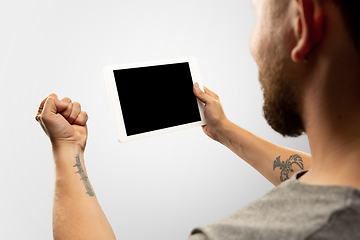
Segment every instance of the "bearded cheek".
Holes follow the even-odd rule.
[[[298,90],[295,83],[297,80],[294,73],[287,67],[285,67],[285,63],[286,59],[283,59],[276,49],[273,48],[272,59],[268,58],[260,70],[259,76],[264,95],[264,103],[263,108],[264,116],[270,126],[276,131],[285,136],[293,136],[293,137],[301,135],[304,130],[301,118],[298,112],[299,106],[298,107],[299,101]]]
[[[266,51],[269,46],[269,39],[271,38],[267,38],[264,31],[259,32],[257,27],[253,32],[251,37],[250,46],[250,51],[253,57],[259,68],[260,69],[262,68],[264,60],[266,60],[267,56],[267,55]]]
[[[298,112],[297,113],[298,104],[293,94],[291,94],[292,91],[284,85],[280,86],[275,87],[271,86],[266,93],[264,92],[265,99],[264,108],[264,115],[268,123],[274,130],[278,132],[284,136],[288,136],[295,137],[301,135],[305,130],[300,116]]]

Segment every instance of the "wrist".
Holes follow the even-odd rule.
[[[232,125],[234,125],[231,121],[226,118],[223,119],[223,120],[219,122],[218,126],[215,132],[216,138],[217,141],[224,145],[227,145],[225,144],[228,140],[228,134],[230,130],[231,132]]]
[[[51,141],[53,153],[55,154],[60,153],[83,153],[85,149],[81,144],[76,142],[66,141],[56,140],[58,141]]]
[[[80,158],[83,163],[84,150],[79,144],[75,144],[68,142],[64,142],[58,141],[56,142],[52,142],[52,146],[53,156],[55,163],[55,167],[58,168],[58,167],[63,168],[72,167],[76,157],[80,157]]]
[[[56,185],[58,189],[66,188],[66,193],[68,194],[80,196],[86,196],[85,193],[92,197],[94,193],[88,178],[84,160],[84,152],[80,145],[76,144],[70,144],[67,142],[58,142],[53,144],[53,154],[55,166],[55,177]],[[83,190],[87,190],[85,191],[82,193]],[[64,189],[60,191],[65,191]]]

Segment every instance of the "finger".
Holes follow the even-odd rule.
[[[211,91],[211,90],[204,86],[205,93],[214,98],[218,100],[219,100],[219,96],[215,93]]]
[[[80,125],[81,126],[85,126],[87,122],[88,118],[88,116],[86,112],[83,111],[81,112],[80,113],[74,122],[74,124]]]
[[[74,102],[73,104],[72,102],[72,109],[70,115],[67,119],[67,121],[71,124],[75,123],[74,122],[77,118],[81,111],[81,106],[78,102]]]
[[[43,105],[43,107],[40,117],[47,117],[51,115],[52,114],[56,114],[66,109],[67,107],[67,105],[61,102],[60,101],[57,96],[56,94],[52,93],[47,97],[45,102]]]
[[[202,102],[206,104],[208,102],[212,100],[212,98],[207,94],[200,89],[198,83],[195,83],[193,86],[193,90],[196,97]]]
[[[67,108],[63,111],[61,113],[65,119],[68,119],[69,118],[72,111],[72,107],[73,107],[71,99],[67,97],[65,97],[60,100],[60,101],[66,104],[67,104]]]
[[[45,98],[41,101],[43,102],[41,102],[35,117],[36,121],[40,122],[38,121],[40,121],[40,116],[43,111],[44,106],[46,101],[48,97]]]

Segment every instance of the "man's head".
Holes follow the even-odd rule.
[[[285,136],[300,136],[306,129],[303,112],[304,88],[306,84],[306,79],[310,71],[314,72],[314,62],[319,52],[325,49],[319,50],[322,42],[327,36],[327,32],[326,20],[327,14],[333,14],[325,5],[331,2],[342,15],[346,28],[354,43],[356,42],[358,49],[360,49],[359,20],[354,20],[356,6],[360,5],[358,1],[324,0],[253,0],[257,14],[257,20],[253,32],[250,44],[252,54],[259,67],[259,78],[264,94],[264,115],[270,126],[275,130]],[[349,2],[355,2],[351,7]]]

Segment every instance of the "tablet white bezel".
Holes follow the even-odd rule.
[[[185,58],[166,60],[148,62],[136,63],[113,65],[108,66],[104,67],[104,73],[108,92],[113,116],[118,139],[119,142],[125,142],[165,133],[176,131],[193,127],[205,125],[206,123],[204,115],[204,104],[197,99],[198,107],[201,119],[200,121],[167,128],[134,135],[128,136],[126,133],[125,125],[120,105],[116,83],[113,70],[135,68],[153,66],[172,64],[181,63],[189,63],[193,83],[198,82],[199,86],[203,91],[203,86],[197,61],[197,59],[193,57],[189,58]]]

